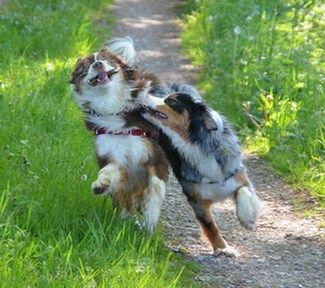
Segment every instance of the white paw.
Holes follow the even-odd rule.
[[[91,187],[95,194],[110,194],[117,190],[118,188],[119,183],[120,179],[120,172],[118,167],[114,165],[107,165],[100,170],[99,173],[97,180],[93,182]]]
[[[224,248],[217,248],[214,252],[214,254],[218,256],[220,255],[224,255],[228,257],[239,257],[240,255],[240,254],[236,249],[231,246],[228,245]]]
[[[139,230],[143,230],[144,226],[143,222],[141,222],[137,219],[136,218],[134,222],[135,224],[138,228]]]
[[[110,183],[109,179],[103,179],[99,177],[97,180],[92,183],[91,188],[92,190],[96,195],[105,194],[105,193],[108,188],[110,184]]]
[[[154,234],[153,233],[157,225],[159,217],[155,219],[152,219],[148,217],[145,217],[145,218],[140,225],[140,226],[143,230],[144,227],[150,234]]]

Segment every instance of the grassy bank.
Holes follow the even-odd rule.
[[[163,247],[160,234],[151,237],[140,231],[129,221],[119,219],[112,209],[110,201],[103,198],[95,198],[90,191],[90,185],[97,175],[97,166],[93,155],[92,138],[84,129],[80,114],[71,97],[68,82],[72,68],[78,56],[97,48],[108,32],[91,22],[99,18],[110,19],[113,15],[107,10],[108,0],[89,1],[55,0],[48,1],[18,0],[9,3],[0,10],[0,130],[0,287],[187,287],[191,286],[187,276],[189,268]]]
[[[325,7],[318,1],[274,1],[266,0],[262,1],[244,0],[236,1],[192,0],[187,2],[183,36],[183,44],[186,52],[196,65],[200,65],[202,69],[202,76],[200,80],[200,88],[205,92],[207,101],[232,120],[249,149],[265,156],[276,170],[286,175],[288,180],[299,188],[307,188],[313,196],[319,200],[320,206],[325,207],[325,158],[325,141],[324,130],[325,126],[324,63],[324,22]]]

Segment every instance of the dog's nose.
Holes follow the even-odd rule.
[[[93,64],[93,68],[96,69],[103,68],[103,63],[100,61],[98,61]]]

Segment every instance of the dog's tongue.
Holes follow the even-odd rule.
[[[107,72],[100,72],[98,75],[98,80],[100,80],[101,81],[106,79],[107,77]]]

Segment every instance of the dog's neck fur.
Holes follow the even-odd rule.
[[[207,154],[203,151],[199,145],[196,145],[186,141],[180,136],[168,127],[164,127],[162,130],[170,139],[174,147],[186,161],[186,162],[190,163],[192,167],[196,167],[199,173],[208,178],[212,180],[220,181],[224,178],[222,169],[213,156]]]
[[[239,144],[236,137],[228,131],[227,123],[223,123],[224,131],[205,131],[210,135],[199,135],[200,141],[192,142],[187,141],[170,128],[162,125],[160,127],[161,131],[170,139],[170,143],[179,154],[179,155],[187,164],[177,168],[181,170],[177,172],[174,171],[177,177],[181,180],[195,181],[191,178],[199,179],[206,178],[213,182],[213,181],[222,183],[228,177],[236,171],[243,169],[243,165],[241,161]],[[218,141],[219,137],[223,137],[227,144],[222,146],[221,145],[222,141]],[[191,173],[184,173],[184,169],[192,171]]]
[[[112,130],[123,129],[125,122],[122,117],[117,114],[128,109],[132,109],[132,106],[127,102],[131,100],[131,93],[130,88],[121,81],[114,81],[111,86],[107,90],[107,87],[103,87],[103,89],[96,89],[95,93],[92,93],[91,87],[87,86],[87,84],[84,85],[82,95],[77,95],[76,99],[79,105],[84,111],[87,125],[88,128],[101,127]]]

